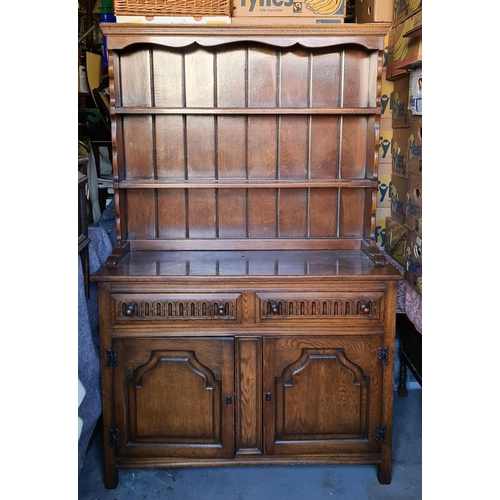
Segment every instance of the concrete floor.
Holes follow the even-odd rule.
[[[422,389],[409,390],[407,398],[399,398],[395,391],[394,402],[393,445],[393,464],[392,481],[390,485],[378,484],[376,466],[349,466],[345,465],[331,466],[257,466],[211,467],[164,469],[120,469],[117,489],[106,490],[103,485],[102,462],[102,437],[98,432],[90,447],[78,481],[78,500],[154,500],[158,499],[179,500],[314,500],[318,499],[379,500],[422,500]]]

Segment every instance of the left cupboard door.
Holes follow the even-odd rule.
[[[115,338],[113,344],[116,354],[116,365],[113,369],[114,419],[119,437],[115,446],[115,457],[141,457],[171,459],[232,458],[234,453],[234,340],[230,337],[186,337],[164,339],[136,338]]]

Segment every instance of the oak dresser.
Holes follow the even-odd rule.
[[[374,240],[377,180],[381,77],[384,37],[390,25],[281,26],[209,25],[181,26],[102,24],[109,54],[116,244],[105,265],[90,278],[99,284],[100,336],[106,488],[116,487],[119,468],[278,464],[375,464],[380,483],[390,484],[396,294],[399,272],[384,259]]]

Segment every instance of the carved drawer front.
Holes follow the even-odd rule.
[[[288,320],[299,321],[320,321],[345,320],[345,319],[366,321],[383,320],[382,304],[383,292],[343,292],[339,293],[319,292],[303,292],[285,293],[273,292],[271,293],[257,293],[257,321],[284,321]]]
[[[114,318],[116,322],[149,322],[153,321],[164,322],[177,322],[194,321],[215,323],[226,322],[241,323],[241,294],[237,293],[224,294],[212,293],[180,293],[176,294],[164,293],[153,293],[149,294],[113,294],[114,306]]]

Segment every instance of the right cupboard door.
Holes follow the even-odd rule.
[[[264,369],[264,431],[265,453],[276,455],[339,455],[361,453],[380,453],[380,447],[377,427],[381,425],[382,375],[383,365],[377,355],[382,336],[365,334],[360,336],[326,337],[280,337],[263,339]]]

